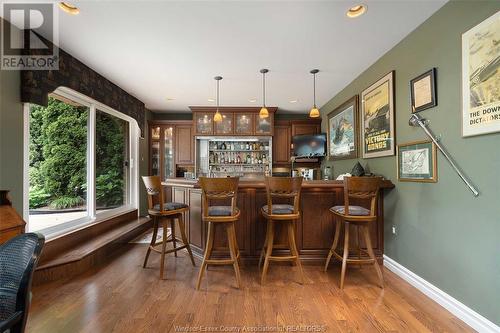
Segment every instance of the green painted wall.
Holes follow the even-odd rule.
[[[323,130],[326,131],[327,114],[343,102],[367,87],[391,70],[395,70],[396,143],[403,143],[427,138],[421,128],[408,127],[409,111],[409,80],[433,67],[437,67],[438,106],[420,113],[430,120],[430,126],[435,133],[442,135],[442,142],[480,191],[480,197],[474,198],[442,155],[438,152],[438,183],[433,184],[397,182],[396,157],[388,157],[360,160],[363,165],[367,165],[372,172],[383,175],[395,183],[396,188],[387,194],[385,200],[385,254],[498,325],[500,321],[500,182],[498,175],[500,168],[500,133],[468,138],[461,138],[461,34],[500,10],[500,1],[451,1],[442,8],[364,72],[321,108]],[[357,160],[327,162],[333,166],[335,175],[350,171]],[[397,236],[391,233],[392,224],[397,227]]]

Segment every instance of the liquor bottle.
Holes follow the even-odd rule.
[[[250,150],[250,146],[248,142],[246,144],[246,148],[245,146],[246,150]]]
[[[211,153],[209,156],[209,163],[212,164],[214,163],[214,155]]]
[[[267,164],[267,159],[266,154],[263,154],[262,157],[262,163]]]
[[[251,162],[251,158],[249,153],[247,153],[246,159],[245,163],[248,164],[252,163]]]
[[[237,164],[241,164],[241,160],[240,153],[238,153],[237,158]]]
[[[235,147],[233,142],[231,142],[230,145],[230,149],[233,150],[234,150]]]

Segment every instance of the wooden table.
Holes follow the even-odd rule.
[[[296,225],[296,239],[301,258],[305,263],[323,264],[333,240],[334,230],[333,215],[329,212],[329,208],[335,205],[343,205],[343,181],[331,181],[315,180],[303,182],[301,198],[301,218]],[[237,240],[243,260],[257,263],[265,236],[266,221],[260,212],[261,207],[266,204],[266,192],[264,180],[240,180],[237,204],[242,213],[236,225]],[[196,180],[188,180],[181,178],[167,179],[163,184],[171,194],[172,201],[185,203],[190,206],[190,210],[185,217],[188,239],[195,255],[201,258],[205,246],[207,227],[201,220],[201,188]],[[378,203],[378,219],[370,228],[371,239],[375,254],[381,261],[384,251],[384,224],[383,191],[394,188],[394,184],[388,180],[383,180]],[[214,247],[227,247],[225,235],[216,233]],[[356,237],[352,237],[352,243],[354,249]]]
[[[10,199],[8,197],[8,191],[4,190],[0,190],[0,244],[1,244],[14,237],[25,232],[25,227],[26,223],[19,215],[12,206]]]

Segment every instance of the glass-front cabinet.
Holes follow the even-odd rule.
[[[160,130],[161,130],[159,126],[156,126],[151,128],[151,141],[150,162],[151,166],[150,167],[151,171],[150,174],[155,176],[160,175]]]
[[[163,164],[164,167],[163,172],[163,179],[175,177],[174,149],[173,127],[170,126],[163,129],[163,147],[164,145]]]
[[[195,134],[198,135],[212,135],[213,133],[213,119],[214,113],[212,112],[195,112],[193,116],[195,130]]]
[[[255,134],[258,135],[272,135],[273,131],[273,117],[269,116],[265,118],[261,118],[257,113],[255,116]]]
[[[235,134],[238,135],[252,135],[253,133],[254,121],[253,122],[254,116],[254,114],[250,113],[236,113],[235,116]]]
[[[233,134],[233,113],[229,113],[223,112],[221,113],[222,117],[222,121],[218,122],[215,123],[215,134],[218,135],[229,135]]]

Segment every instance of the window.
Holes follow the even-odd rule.
[[[26,154],[28,169],[25,173],[28,205],[25,210],[29,230],[42,232],[49,238],[102,219],[137,208],[137,166],[133,166],[137,159],[139,130],[135,120],[93,100],[65,88],[61,88],[49,97],[48,106],[26,105],[26,111],[29,121],[26,138],[28,155]]]

